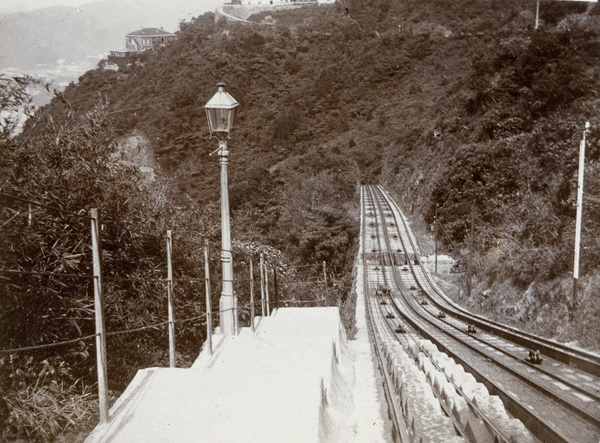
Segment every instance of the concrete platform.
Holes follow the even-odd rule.
[[[257,318],[255,334],[245,327],[238,336],[213,335],[213,356],[205,348],[190,369],[152,368],[139,371],[129,387],[111,409],[109,424],[97,427],[85,442],[209,442],[232,441],[257,442],[312,442],[385,441],[381,405],[369,397],[371,390],[356,381],[356,353],[346,339],[337,308],[281,308],[270,317]],[[370,405],[368,410],[364,408],[363,403]]]

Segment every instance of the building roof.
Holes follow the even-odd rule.
[[[167,32],[161,29],[157,28],[142,28],[142,29],[128,33],[127,36],[142,36],[146,37],[151,36],[174,36],[175,34]]]

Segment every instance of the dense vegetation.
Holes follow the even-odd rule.
[[[521,1],[349,1],[350,16],[338,6],[273,13],[265,26],[265,14],[253,17],[255,24],[215,22],[212,13],[182,24],[177,41],[116,72],[100,67],[83,75],[29,121],[21,137],[1,139],[2,191],[83,215],[98,206],[107,221],[105,241],[109,330],[132,329],[165,319],[164,286],[140,280],[164,278],[164,230],[173,229],[185,253],[177,259],[178,277],[201,277],[203,239],[219,242],[218,161],[209,155],[217,146],[208,134],[203,108],[220,80],[241,104],[230,145],[230,193],[238,296],[247,301],[247,263],[251,255],[266,251],[270,264],[279,267],[283,298],[318,298],[318,292],[296,282],[319,279],[320,266],[292,270],[289,266],[328,263],[334,299],[345,300],[350,288],[350,271],[356,250],[359,182],[382,182],[392,189],[415,219],[431,224],[437,206],[444,246],[463,264],[472,213],[475,221],[474,264],[476,283],[469,304],[506,316],[513,312],[505,307],[524,304],[528,315],[540,318],[551,309],[568,319],[578,147],[584,121],[589,120],[586,191],[595,193],[600,186],[596,172],[600,147],[597,137],[600,76],[600,8],[570,3],[543,3],[541,30],[534,31],[534,7]],[[94,348],[90,341],[65,348],[4,356],[0,361],[6,437],[53,438],[73,419],[67,412],[53,414],[56,427],[44,433],[22,417],[38,417],[55,398],[75,398],[93,406]],[[88,282],[11,276],[0,288],[1,336],[4,347],[21,347],[93,334]],[[28,224],[26,208],[4,199],[2,209],[2,267],[41,272],[90,273],[89,219],[40,209]],[[113,391],[122,390],[137,368],[166,362],[166,327],[109,340],[109,377]],[[586,205],[581,302],[585,308],[571,313],[580,325],[595,325],[600,314],[590,295],[597,285],[598,209]],[[157,163],[155,180],[146,179],[120,146],[130,136],[137,136]],[[178,317],[187,318],[205,312],[202,286],[192,283],[178,286]],[[179,326],[181,360],[193,360],[204,337],[203,319]],[[597,344],[597,335],[590,334],[582,343]],[[218,263],[218,251],[213,247],[213,269]],[[563,339],[573,333],[567,322]]]

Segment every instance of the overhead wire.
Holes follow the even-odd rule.
[[[102,225],[115,227],[119,230],[124,231],[144,237],[152,238],[161,240],[165,240],[167,238],[166,234],[162,235],[153,234],[135,230],[133,229],[124,227],[114,222],[101,220]]]
[[[17,211],[15,215],[8,220],[0,226],[0,230],[1,229],[6,225],[9,223],[19,215],[22,213],[19,211]]]
[[[68,344],[71,344],[89,339],[101,335],[97,333],[73,339],[65,340],[60,342],[37,345],[23,347],[10,349],[0,349],[0,355],[26,351],[37,350],[55,347]],[[168,324],[171,321],[167,320],[162,322],[135,328],[117,331],[105,332],[105,337],[131,333],[154,328]],[[204,313],[198,316],[179,320],[175,318],[174,323],[182,323],[200,319],[207,316],[209,313]],[[233,308],[226,309],[213,312],[212,314],[219,314],[233,310]],[[237,308],[242,309],[249,306],[249,304]]]
[[[291,269],[304,268],[311,267],[322,266],[322,264],[308,264],[306,265],[287,265],[283,267],[286,269]]]
[[[21,352],[51,348],[79,342],[93,338],[101,334],[97,333],[77,338],[53,343],[28,346],[24,347],[8,349],[0,349],[0,355]],[[155,328],[169,324],[169,320],[161,322],[130,329],[126,329],[118,331],[105,332],[105,337],[127,334]],[[308,300],[278,300],[278,303],[300,303],[300,304],[325,302],[327,299],[321,298],[322,299]],[[183,319],[175,319],[172,323],[184,323],[201,319],[207,316],[207,312],[200,315]],[[212,314],[220,314],[231,311],[234,309],[242,310],[250,307],[251,303],[246,303],[245,305],[235,308],[229,308],[212,312]],[[255,305],[260,304],[260,300],[256,300]]]
[[[84,211],[84,213],[78,213],[70,211],[55,207],[50,206],[37,202],[12,195],[0,192],[0,197],[1,197],[26,203],[49,210],[62,213],[73,216],[83,218],[88,218],[90,217],[86,210],[82,209],[81,211]]]
[[[0,355],[26,351],[37,350],[55,347],[78,342],[92,338],[93,338],[100,334],[96,334],[98,333],[86,336],[75,339],[69,340],[53,343],[38,345],[17,348],[9,349],[0,349]]]
[[[24,203],[30,204],[34,206],[61,213],[82,218],[91,218],[91,216],[86,209],[82,209],[78,212],[69,211],[58,207],[55,207],[44,204],[28,199],[0,192],[0,196],[6,199],[18,201]],[[165,239],[167,235],[158,235],[140,231],[131,228],[127,228],[109,220],[102,220],[102,225],[115,227],[120,230],[146,237],[150,237],[158,239]],[[191,243],[190,241],[184,240],[177,240],[179,241],[183,241],[187,243]],[[0,203],[2,203],[2,199],[0,198]],[[9,206],[3,205],[7,207]]]
[[[84,209],[78,212],[70,211],[40,203],[32,200],[0,192],[0,204],[2,204],[2,198],[17,201],[48,210],[81,218],[91,218],[90,214]],[[52,343],[9,349],[0,350],[0,355],[10,353],[50,348],[80,342],[97,336],[99,334],[94,334],[83,337]],[[98,276],[79,274],[25,271],[10,269],[0,269],[0,273],[36,276],[90,279],[98,278]],[[160,236],[131,229],[110,221],[102,221],[102,226],[112,226],[120,230],[147,237],[164,240],[167,236]],[[107,332],[106,336],[126,334],[159,327],[169,323],[171,321],[166,321],[127,330]],[[127,281],[168,282],[168,279],[121,278],[115,277],[104,277],[104,281]],[[204,283],[206,278],[174,278],[172,281],[196,283]],[[206,317],[209,313],[203,313],[202,315],[180,320],[174,320],[174,324],[192,321]],[[320,302],[325,299],[303,301],[299,300],[279,300],[280,303],[311,303]],[[197,242],[175,238],[175,241],[203,247],[204,245]],[[288,266],[292,269],[318,266],[318,264]],[[3,224],[0,228],[22,213],[18,211],[12,218]],[[220,314],[235,308],[230,308],[214,312],[214,314]],[[245,309],[251,305],[248,303],[235,309]],[[261,300],[257,300],[254,304],[259,304]],[[224,252],[234,252],[229,250]]]
[[[78,274],[58,273],[44,272],[28,271],[24,271],[7,269],[0,269],[0,273],[14,274],[36,276],[60,277],[69,278],[75,278],[92,279],[97,278],[92,275]]]

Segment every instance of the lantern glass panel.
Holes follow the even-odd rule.
[[[233,127],[234,113],[234,109],[214,108],[207,108],[207,117],[209,122],[210,128],[212,132],[229,132]]]

